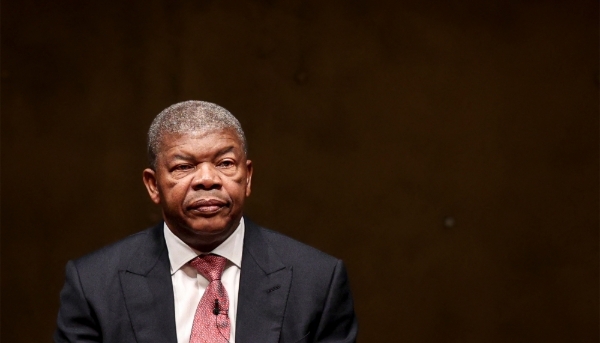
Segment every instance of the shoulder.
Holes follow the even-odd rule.
[[[287,265],[298,267],[305,266],[315,269],[319,269],[323,268],[328,269],[335,268],[336,265],[342,261],[326,253],[281,233],[261,226],[247,220],[247,227],[250,231],[255,230],[265,240],[269,247],[276,254],[280,261]]]
[[[97,268],[104,269],[109,268],[111,269],[125,267],[128,262],[133,258],[141,254],[141,249],[146,250],[152,246],[157,246],[164,245],[164,238],[162,235],[162,223],[155,226],[133,234],[116,242],[106,246],[73,260],[74,266],[79,269],[84,269]]]

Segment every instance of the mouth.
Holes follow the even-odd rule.
[[[211,198],[212,199],[199,199],[192,202],[191,204],[187,206],[187,209],[192,212],[205,215],[209,214],[213,214],[218,212],[227,206],[227,202],[223,201],[223,200]]]

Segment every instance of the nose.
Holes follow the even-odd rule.
[[[197,168],[192,181],[192,188],[195,190],[205,190],[218,189],[221,187],[222,183],[220,178],[218,172],[214,166],[209,163],[201,163]]]

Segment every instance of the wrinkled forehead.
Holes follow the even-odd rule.
[[[234,145],[239,148],[240,151],[245,157],[246,153],[243,140],[240,137],[235,128],[202,128],[204,129],[180,130],[172,132],[167,131],[163,132],[159,135],[157,154],[161,154],[172,147],[174,145],[182,145],[195,142],[199,140],[208,139],[207,143],[211,145],[213,144],[217,144],[221,141],[225,140],[233,142]]]

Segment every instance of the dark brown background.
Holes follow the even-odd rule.
[[[361,328],[361,342],[597,342],[599,338],[598,171],[598,1],[337,1],[117,1],[113,2],[47,1],[4,1],[2,5],[2,331],[5,342],[48,342],[53,331],[65,262],[146,227],[159,219],[142,186],[141,171],[145,166],[145,133],[153,117],[168,105],[187,99],[211,100],[227,108],[240,119],[247,133],[256,176],[246,213],[256,221],[338,256],[347,262]]]

